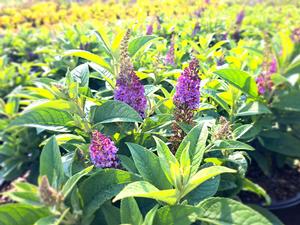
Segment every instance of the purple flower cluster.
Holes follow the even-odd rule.
[[[145,95],[145,90],[142,84],[134,71],[133,66],[129,58],[127,46],[128,46],[129,32],[127,33],[122,41],[121,46],[121,64],[120,73],[118,78],[116,82],[116,87],[114,93],[114,99],[121,101],[129,105],[133,108],[139,113],[142,118],[145,118],[145,113],[147,106],[147,101]]]
[[[188,109],[193,110],[197,109],[199,107],[200,99],[200,79],[198,75],[198,71],[199,65],[198,61],[195,59],[193,59],[187,68],[185,68],[178,79],[176,87],[176,92],[174,96],[173,101],[176,107],[181,107],[183,106]]]
[[[194,37],[196,36],[198,32],[200,32],[201,27],[200,26],[199,22],[196,22],[191,36]]]
[[[300,43],[300,27],[295,29],[294,29],[292,33],[291,38],[292,39],[294,43]]]
[[[245,14],[244,10],[241,10],[238,14],[236,18],[236,23],[237,25],[241,25],[245,16]]]
[[[166,55],[165,62],[166,65],[170,65],[174,66],[175,64],[174,46],[175,45],[174,41],[174,37],[172,37],[169,50],[168,51]]]
[[[146,35],[152,35],[153,31],[153,24],[152,23],[148,25],[146,31]]]
[[[145,113],[147,106],[147,101],[145,95],[145,90],[139,79],[136,75],[134,71],[130,72],[132,73],[127,74],[127,76],[120,76],[117,80],[116,87],[114,95],[114,99],[117,100],[121,101],[129,105],[133,108],[139,113],[142,118],[145,118]]]
[[[259,94],[262,95],[266,93],[266,91],[271,91],[273,86],[273,83],[271,79],[271,75],[277,72],[277,62],[275,56],[271,61],[268,66],[268,70],[263,72],[257,77],[256,81],[258,89]]]
[[[92,162],[96,167],[103,168],[114,168],[118,167],[119,163],[119,161],[116,155],[116,154],[118,150],[112,141],[107,137],[98,131],[93,131],[91,143],[89,148],[90,156]]]

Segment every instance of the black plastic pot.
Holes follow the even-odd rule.
[[[267,207],[286,225],[300,225],[300,214],[299,216],[300,210],[300,193],[298,193],[298,195],[288,200],[279,202],[274,202],[271,206]]]

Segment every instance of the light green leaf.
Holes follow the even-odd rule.
[[[143,47],[147,46],[152,43],[153,43],[153,41],[157,39],[157,37],[152,35],[146,35],[148,36],[143,36],[136,38],[129,42],[128,49],[128,50],[130,57],[134,57],[136,53],[140,51]]]
[[[245,93],[255,98],[258,96],[257,86],[255,81],[254,78],[244,71],[239,70],[235,69],[220,69],[222,70],[215,71],[215,73],[228,82]]]
[[[80,57],[95,63],[103,67],[109,71],[110,72],[112,72],[111,66],[101,57],[97,55],[84,50],[68,50],[62,55],[65,56],[73,56]]]
[[[128,184],[113,200],[113,203],[121,199],[131,197],[140,197],[154,199],[158,201],[162,201],[167,203],[171,205],[175,204],[177,200],[176,197],[176,191],[175,189],[161,190],[158,189],[154,186],[148,182],[144,181],[139,181]]]
[[[213,166],[206,168],[202,169],[196,173],[193,177],[191,177],[183,192],[182,197],[183,197],[189,193],[201,184],[207,180],[220,174],[225,173],[233,173],[237,171],[230,169],[226,167],[220,166]]]
[[[244,178],[243,181],[243,190],[249,191],[257,194],[265,199],[266,206],[271,204],[271,199],[269,195],[267,193],[262,187],[257,184],[254,183],[250,180],[246,178]]]
[[[181,155],[181,152],[188,142],[190,142],[189,153],[189,154],[191,158],[191,175],[195,174],[198,170],[203,157],[204,152],[205,150],[206,142],[208,135],[208,131],[207,127],[204,123],[200,123],[200,124],[194,127],[184,138],[176,152],[176,158],[179,159]]]
[[[163,170],[167,178],[172,185],[176,186],[176,180],[178,180],[178,177],[181,177],[181,174],[179,173],[180,169],[180,167],[179,163],[168,147],[163,141],[156,137],[154,137],[157,147],[157,152],[158,154],[161,167]]]
[[[93,166],[91,166],[77,173],[68,179],[66,183],[64,185],[62,189],[62,193],[64,197],[67,197],[68,195],[72,190],[77,183],[81,178],[89,173],[93,168]]]
[[[16,203],[8,203],[10,204],[6,204],[0,205],[0,224],[3,225],[31,225],[33,224],[41,218],[48,216],[50,213],[47,209],[43,208],[35,208],[29,205],[22,204]]]

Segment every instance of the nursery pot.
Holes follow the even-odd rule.
[[[296,196],[290,199],[282,201],[276,202],[275,202],[267,208],[269,209],[286,225],[299,225],[300,223],[300,215],[299,217],[300,209],[300,191]]]

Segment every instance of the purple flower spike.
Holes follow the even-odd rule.
[[[300,27],[295,29],[294,29],[291,35],[291,38],[294,43],[300,43]]]
[[[147,26],[146,35],[152,35],[153,31],[153,26],[154,25],[150,24]]]
[[[184,69],[179,78],[176,87],[176,92],[173,99],[175,106],[178,107],[183,108],[181,107],[187,108],[191,110],[195,110],[199,107],[200,99],[200,79],[198,75],[198,69],[199,65],[197,60],[193,59],[190,63],[188,67]]]
[[[197,22],[194,27],[192,34],[192,37],[195,37],[200,30],[201,28],[199,22]]]
[[[271,62],[269,66],[269,73],[271,73],[272,74],[277,72],[277,61],[275,57],[274,57]]]
[[[116,154],[118,150],[112,141],[107,137],[98,131],[93,131],[91,143],[89,148],[90,156],[92,162],[96,167],[101,168],[117,168],[119,164],[119,161]]]
[[[133,66],[130,60],[128,53],[128,49],[129,30],[122,41],[121,48],[121,62],[120,73],[118,78],[116,82],[116,87],[114,93],[114,99],[121,101],[129,105],[133,108],[139,113],[142,118],[145,118],[145,113],[147,106],[147,101],[145,95],[145,90],[142,84],[134,71]]]
[[[275,56],[269,64],[266,63],[265,62],[263,67],[266,68],[256,79],[257,86],[258,88],[258,92],[260,95],[264,95],[267,91],[271,91],[274,85],[271,78],[272,74],[273,74],[277,72],[277,62]]]
[[[241,25],[245,16],[245,14],[244,10],[241,10],[237,16],[236,20],[236,24],[239,25]]]
[[[174,66],[175,64],[174,48],[175,42],[174,44],[174,39],[173,36],[170,44],[170,47],[166,55],[165,62],[166,65],[170,65]]]
[[[133,108],[139,113],[142,118],[145,118],[145,113],[147,105],[147,100],[146,100],[144,87],[141,83],[139,79],[136,75],[134,71],[133,71],[125,77],[123,76],[119,76],[121,77],[117,80],[116,89],[114,95],[115,100],[118,100],[124,102],[129,105]]]

